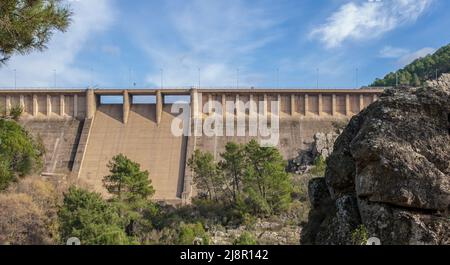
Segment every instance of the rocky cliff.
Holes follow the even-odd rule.
[[[429,82],[426,86],[419,88],[398,88],[387,90],[380,99],[353,118],[336,141],[333,152],[327,160],[326,177],[312,180],[309,185],[309,195],[313,209],[310,213],[309,223],[302,231],[301,244],[351,244],[354,232],[361,227],[366,230],[369,237],[378,237],[382,244],[450,244],[450,75],[443,75],[439,81]]]
[[[332,132],[325,133],[321,132],[317,133],[313,136],[313,141],[309,149],[301,150],[296,158],[288,161],[288,166],[287,170],[292,173],[299,174],[303,174],[307,172],[313,165],[315,160],[320,156],[325,159],[332,153],[334,146],[335,141],[339,134],[337,132],[331,131]]]

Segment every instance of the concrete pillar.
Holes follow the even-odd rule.
[[[256,107],[257,108],[257,106],[258,102],[255,102],[254,99],[254,95],[252,94],[250,94],[249,99],[249,106],[250,106],[249,110],[249,114],[250,116],[255,114],[257,111],[258,110],[254,108]]]
[[[46,115],[49,116],[51,115],[52,111],[51,99],[51,95],[47,95],[46,98]]]
[[[373,96],[373,102],[377,101],[378,100],[378,96],[379,95],[375,94]]]
[[[334,94],[332,95],[332,99],[331,114],[332,116],[336,116],[337,113],[336,108],[336,95]]]
[[[129,90],[124,90],[123,93],[123,123],[126,124],[127,124],[130,110],[130,97],[128,91]]]
[[[162,119],[163,105],[163,98],[161,90],[157,90],[159,91],[156,91],[156,120],[158,125],[160,124]]]
[[[96,97],[95,93],[93,89],[88,89],[86,92],[86,116],[89,120],[90,119],[94,118],[97,106]]]
[[[277,96],[277,103],[278,111],[278,115],[281,116],[281,111],[282,113],[281,108],[281,96],[279,93]],[[271,110],[271,116],[273,112],[273,111],[272,107]]]
[[[263,99],[263,116],[266,117],[267,117],[268,113],[268,105],[267,94],[264,94]]]
[[[21,107],[24,112],[25,110],[25,100],[24,95],[20,95],[19,101],[20,107]]]
[[[309,98],[308,94],[305,94],[304,99],[304,115],[307,116],[308,116],[309,104]]]
[[[74,96],[74,101],[73,105],[74,104],[73,110],[74,114],[73,112],[73,118],[75,118],[76,119],[78,115],[78,96],[76,93]],[[94,117],[89,117],[88,113],[87,115],[87,118],[92,118]],[[87,109],[89,109],[88,106]]]
[[[226,115],[226,111],[227,109],[226,106],[226,94],[222,94],[222,99],[221,97],[222,104],[221,102],[222,106],[222,114],[225,119]]]
[[[11,97],[10,95],[6,95],[6,104],[5,109],[6,115],[9,115],[10,113],[11,107],[12,109],[11,102]]]
[[[322,116],[323,109],[323,105],[322,94],[318,94],[318,115],[321,116]]]
[[[236,116],[237,118],[240,114],[241,110],[239,107],[239,103],[238,105],[239,101],[239,94],[237,94],[235,98],[236,112]]]
[[[361,94],[359,98],[359,111],[362,111],[364,108],[364,95]]]
[[[197,118],[198,116],[198,109],[199,105],[198,100],[198,94],[197,89],[191,89],[191,118]]]
[[[202,136],[203,130],[201,120],[203,117],[200,116],[202,112],[199,112],[199,106],[201,106],[201,101],[199,101],[199,96],[201,96],[201,93],[198,93],[198,90],[192,87],[191,92],[191,107],[190,105],[192,122],[191,124],[193,129],[192,130],[193,136],[197,136]],[[195,145],[196,138],[194,137],[194,147]]]
[[[212,99],[212,95],[210,94],[208,94],[208,114],[212,114],[212,106],[213,108]]]
[[[348,94],[346,94],[345,106],[346,112],[346,116],[350,116],[351,115],[350,110],[350,95]]]
[[[65,100],[64,95],[60,95],[60,111],[59,115],[62,117],[64,117],[65,111]]]
[[[32,113],[34,117],[35,115],[35,118],[38,114],[38,99],[37,95],[34,94],[32,97]]]
[[[293,93],[290,97],[290,110],[291,116],[294,116],[296,112],[295,100],[295,96]]]

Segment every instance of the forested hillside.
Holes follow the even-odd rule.
[[[374,83],[370,86],[388,86],[403,85],[420,86],[427,80],[436,78],[436,73],[438,77],[444,73],[450,73],[450,44],[441,48],[432,55],[417,59],[402,69],[396,72],[392,72],[387,75],[382,79],[376,79]]]

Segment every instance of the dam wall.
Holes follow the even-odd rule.
[[[65,174],[80,184],[100,193],[107,194],[102,185],[102,178],[109,173],[107,164],[115,155],[122,153],[140,164],[142,169],[148,171],[156,192],[154,199],[177,203],[188,202],[195,192],[192,181],[192,173],[186,165],[186,161],[196,149],[211,152],[218,160],[227,142],[231,141],[245,143],[252,139],[263,140],[263,136],[250,133],[251,127],[249,121],[255,113],[259,119],[264,118],[271,122],[271,118],[276,115],[279,119],[279,133],[276,145],[286,160],[294,158],[300,150],[305,150],[313,140],[314,133],[332,131],[335,121],[347,120],[375,101],[381,93],[383,89],[320,89],[314,90],[302,89],[191,89],[34,89],[0,90],[0,109],[7,115],[13,106],[21,106],[23,110],[21,121],[32,133],[42,138],[46,151],[44,174]],[[209,136],[203,132],[202,127],[207,120],[218,113],[223,120],[232,120],[234,133],[227,136],[225,127],[222,134]],[[181,114],[188,118],[189,132],[180,136],[173,133],[173,123]],[[173,111],[174,103],[165,99],[178,96],[188,98],[188,102],[182,103],[186,109]],[[101,101],[106,96],[120,97],[121,103],[111,104]],[[134,99],[141,96],[152,97],[152,102],[136,103]]]

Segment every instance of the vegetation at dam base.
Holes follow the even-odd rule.
[[[188,162],[194,173],[194,180],[198,187],[198,195],[189,206],[172,206],[152,201],[152,196],[155,192],[147,171],[142,171],[139,165],[121,154],[113,157],[109,164],[110,174],[103,179],[104,186],[110,195],[106,198],[97,193],[65,183],[56,185],[40,177],[35,177],[42,167],[42,147],[37,140],[33,139],[21,125],[14,120],[2,118],[0,121],[1,157],[2,155],[0,176],[2,187],[0,194],[0,244],[64,244],[69,237],[79,237],[83,244],[105,245],[126,244],[218,244],[223,243],[248,245],[253,244],[277,244],[281,242],[261,239],[257,227],[277,222],[279,226],[291,226],[298,229],[300,223],[306,222],[309,206],[306,188],[308,180],[315,176],[295,177],[285,172],[286,163],[276,148],[261,147],[255,140],[243,145],[228,143],[220,161],[216,163],[211,154],[196,151]],[[218,240],[216,235],[230,228],[235,229],[233,234],[225,240]],[[323,174],[323,167],[318,164],[316,176]],[[299,233],[295,233],[291,244],[298,243]]]
[[[226,145],[225,151],[221,156],[223,161],[215,162],[212,154],[206,153],[196,150],[193,156],[188,162],[188,164],[194,173],[194,182],[200,191],[200,197],[211,201],[222,202],[226,208],[232,208],[237,211],[242,215],[248,214],[253,216],[277,214],[287,209],[292,200],[291,198],[292,188],[289,174],[285,172],[286,164],[281,155],[276,148],[270,147],[261,147],[257,141],[253,140],[245,145],[241,145],[231,142]]]

